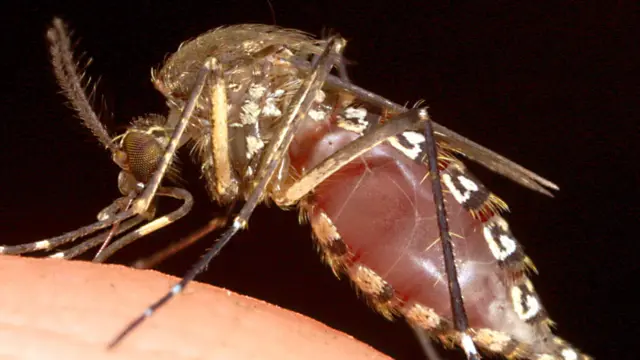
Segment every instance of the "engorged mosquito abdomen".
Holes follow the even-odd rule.
[[[442,317],[451,319],[450,302],[431,189],[426,166],[409,159],[389,144],[383,143],[343,168],[319,185],[309,201],[309,217],[312,224],[324,216],[328,217],[351,253],[353,263],[361,264],[371,269],[391,286],[395,294],[408,304],[415,303],[431,308]],[[462,207],[450,194],[445,194],[449,224],[453,239],[459,278],[471,327],[501,330],[529,340],[531,328],[523,323],[512,310],[501,270],[483,238],[483,224]],[[356,134],[332,125],[300,132],[290,149],[291,163],[301,174],[355,138]]]

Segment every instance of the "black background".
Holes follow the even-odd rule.
[[[490,188],[509,203],[513,213],[506,218],[541,272],[533,281],[563,336],[599,359],[637,359],[637,341],[626,342],[638,333],[637,298],[630,294],[638,286],[637,235],[633,234],[638,223],[637,156],[638,128],[633,106],[638,101],[636,40],[631,31],[638,19],[638,6],[623,1],[599,6],[593,2],[554,2],[500,1],[462,5],[422,2],[285,2],[272,0],[273,13],[266,1],[206,1],[163,3],[156,1],[30,3],[1,5],[0,104],[1,208],[0,235],[3,243],[22,243],[56,235],[93,221],[97,212],[119,195],[116,186],[117,167],[66,106],[52,76],[44,34],[53,16],[65,18],[81,42],[75,49],[95,59],[88,71],[93,78],[102,77],[98,89],[107,104],[99,107],[110,130],[120,132],[132,117],[165,111],[164,101],[149,82],[150,68],[157,65],[183,41],[219,25],[252,22],[274,23],[303,30],[319,35],[332,28],[350,40],[345,56],[358,63],[348,69],[353,82],[400,103],[425,99],[433,119],[557,182],[561,188],[555,199],[546,198],[477,167],[472,167]],[[237,237],[198,279],[269,301],[305,314],[352,335],[399,359],[419,359],[419,348],[403,321],[391,323],[373,313],[355,296],[347,281],[337,281],[315,254],[308,227],[297,225],[297,213],[261,207],[252,218],[250,229]],[[189,233],[221,210],[208,201],[195,167],[185,166],[185,177],[198,202],[191,216],[121,252],[113,261],[127,263]],[[180,276],[215,239],[210,235],[206,240],[163,264],[159,270]]]

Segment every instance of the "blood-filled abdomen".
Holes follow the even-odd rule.
[[[386,283],[386,293],[391,290],[395,299],[394,306],[406,306],[416,303],[431,309],[441,317],[451,319],[450,301],[430,180],[427,176],[427,166],[409,158],[388,143],[383,143],[345,166],[319,185],[304,204],[321,246],[332,247],[327,241],[342,241],[347,253],[330,261],[330,265],[341,262],[337,268],[344,268],[358,286],[358,281],[349,269],[364,266]],[[508,292],[509,286],[507,278],[489,249],[483,235],[483,223],[473,217],[450,193],[445,193],[446,209],[452,237],[458,274],[470,326],[474,328],[487,328],[505,332],[522,341],[535,341],[534,330],[518,317],[513,310]],[[349,142],[358,137],[356,133],[341,128],[333,124],[324,123],[315,127],[309,126],[300,131],[290,148],[291,163],[298,174],[303,174]],[[330,223],[338,233],[330,236],[322,233],[327,225],[319,225],[322,221]],[[362,290],[371,292],[371,279],[366,279]],[[374,297],[379,294],[367,294]]]

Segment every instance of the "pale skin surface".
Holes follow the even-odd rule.
[[[105,346],[121,329],[150,303],[166,292],[177,279],[154,271],[144,271],[113,265],[101,265],[85,262],[0,256],[0,359],[11,359],[177,359],[390,359],[367,345],[309,318],[258,300],[204,284],[194,283],[181,295],[147,321],[115,350],[107,351]]]

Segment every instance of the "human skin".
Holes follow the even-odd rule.
[[[87,262],[0,256],[0,358],[23,359],[176,359],[390,359],[369,346],[307,317],[255,299],[205,284],[193,283],[183,293],[157,312],[113,350],[106,350],[106,344],[151,302],[167,291],[177,279],[154,271],[133,269],[122,266],[95,264]]]

